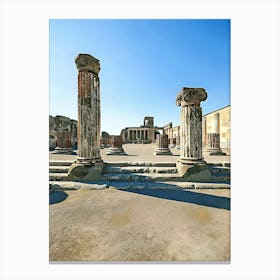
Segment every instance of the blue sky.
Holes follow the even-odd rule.
[[[178,125],[180,118],[180,108],[175,105],[176,96],[182,87],[204,87],[208,94],[207,100],[201,103],[203,112],[205,114],[230,104],[230,20],[96,20],[50,20],[50,115],[64,115],[77,120],[77,70],[74,61],[76,56],[80,53],[88,53],[100,60],[101,68],[100,74],[101,108],[101,130],[118,135],[123,127],[143,125],[144,116],[154,116],[155,125],[161,126],[173,121],[173,126]]]

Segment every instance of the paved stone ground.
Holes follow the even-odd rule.
[[[152,154],[156,148],[156,144],[124,144],[123,147],[127,155],[123,156],[118,155],[116,156],[110,156],[106,155],[107,148],[101,150],[101,155],[102,159],[106,162],[121,161],[142,161],[163,162],[176,162],[180,154],[180,150],[172,147],[171,151],[174,155],[160,156],[156,156]],[[205,160],[208,162],[230,162],[230,155],[222,156],[210,156],[204,155]],[[50,160],[73,160],[77,157],[74,155],[66,155],[54,154],[50,153]]]
[[[49,253],[50,261],[194,261],[230,261],[230,219],[229,202],[230,190],[187,190],[183,191],[159,190],[151,191],[147,190],[125,191],[110,188],[101,190],[79,190],[62,192],[61,197],[64,201],[50,205],[50,234]],[[54,200],[58,201],[59,193],[56,193]]]
[[[73,190],[51,192],[49,211],[50,220],[49,245],[49,261],[230,261],[230,189],[211,189],[206,190],[198,189],[173,190],[163,189],[145,189],[123,190],[110,187],[105,189],[95,190]],[[122,161],[130,161],[175,162],[178,158],[180,151],[176,149],[170,149],[177,156],[154,156],[153,152],[155,148],[155,144],[125,144],[124,148],[128,156],[106,156],[106,149],[101,149],[101,156],[105,162]],[[208,162],[230,162],[230,156],[209,156],[204,158]],[[56,155],[50,153],[50,160],[74,160],[76,156],[70,155]]]

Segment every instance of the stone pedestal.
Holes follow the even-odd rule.
[[[111,146],[108,150],[106,154],[107,155],[126,155],[126,154],[122,147],[123,141],[121,136],[111,136],[110,138],[110,142]]]
[[[180,149],[180,136],[178,136],[180,135],[176,136],[176,149]]]
[[[57,131],[55,132],[56,136],[56,147],[54,151],[51,153],[58,154],[74,154],[71,141],[71,132],[65,131]]]
[[[175,138],[171,138],[170,141],[169,148],[175,148],[176,146],[176,139]]]
[[[227,154],[223,153],[220,147],[220,122],[219,113],[216,113],[214,117],[214,123],[213,132],[209,133],[207,133],[207,147],[205,151],[208,155],[225,155]]]
[[[76,161],[69,169],[68,175],[70,179],[83,180],[94,180],[99,178],[103,169],[103,162],[100,156],[100,87],[98,74],[100,70],[100,61],[88,54],[80,54],[76,57],[75,61],[78,71],[78,157]]]
[[[179,173],[183,179],[191,181],[207,181],[212,179],[211,172],[207,169],[206,164],[202,156],[202,110],[200,106],[200,102],[207,99],[207,95],[206,91],[202,88],[187,88],[185,86],[177,96],[176,101],[176,105],[181,107],[180,132],[180,156],[177,162],[177,168]]]
[[[157,147],[155,151],[154,150],[154,155],[173,155],[168,147],[168,137],[169,136],[165,135],[158,134],[156,137],[156,143]]]

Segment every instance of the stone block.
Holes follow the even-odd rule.
[[[211,173],[208,169],[206,165],[202,163],[200,164],[187,164],[183,163],[179,160],[178,162],[177,160],[177,168],[182,180],[186,181],[195,182],[211,182],[213,179],[213,177]]]
[[[79,180],[86,181],[99,180],[101,177],[103,171],[104,165],[102,162],[101,163],[91,164],[93,165],[88,165],[77,163],[72,164],[70,167],[68,171],[68,176],[69,180]]]

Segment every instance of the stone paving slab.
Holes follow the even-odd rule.
[[[156,144],[124,144],[123,147],[127,155],[122,155],[112,156],[106,155],[108,148],[100,149],[101,156],[104,162],[118,162],[116,161],[123,162],[171,162],[175,163],[178,159],[180,154],[180,150],[175,148],[170,149],[173,155],[157,156],[153,154],[156,148]],[[210,163],[221,163],[225,164],[230,162],[230,155],[222,156],[211,156],[204,154],[205,160]],[[51,160],[61,160],[74,161],[77,156],[73,155],[52,154],[50,151],[49,158]]]
[[[174,190],[151,190],[145,189],[129,190],[119,190],[115,188],[105,188],[97,191],[87,190],[80,190],[51,193],[58,198],[60,193],[64,201],[49,205],[49,258],[51,262],[62,261],[116,261],[120,262],[133,261],[147,262],[162,261],[230,261],[230,219],[229,202],[230,190],[186,190],[182,191]]]

